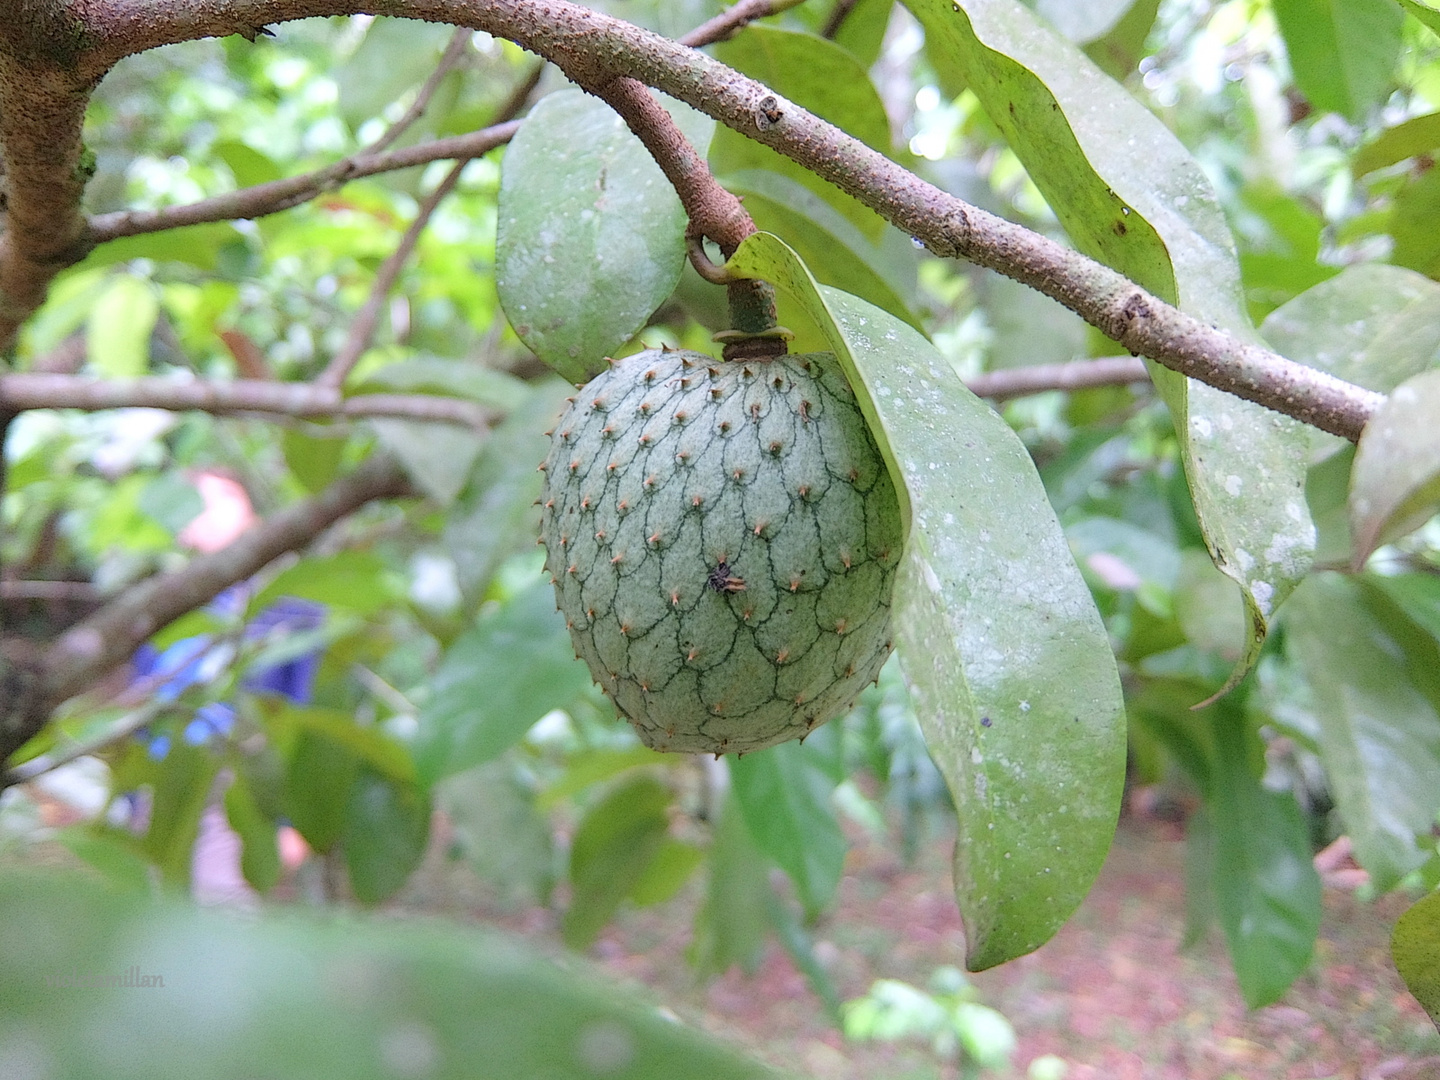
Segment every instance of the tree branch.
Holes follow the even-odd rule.
[[[1123,385],[1150,381],[1143,360],[1131,357],[1106,357],[1095,359],[1001,370],[981,374],[966,380],[967,387],[979,397],[1003,401],[1053,390],[1073,391],[1081,389]]]
[[[236,0],[208,0],[203,6],[172,0],[100,0],[85,9],[85,41],[93,46],[79,54],[75,66],[78,79],[95,80],[121,57],[172,42],[253,31],[256,26],[284,19],[357,13],[361,8],[377,14],[455,23],[515,40],[557,64],[575,81],[594,86],[616,76],[631,76],[689,103],[745,135],[774,148],[859,199],[940,256],[962,258],[999,271],[1054,298],[1136,354],[1149,356],[1181,373],[1354,441],[1383,396],[1298,364],[1208,326],[1161,301],[1116,272],[1057,243],[946,194],[818,118],[696,50],[564,0]]]
[[[392,417],[425,420],[484,430],[497,420],[496,414],[471,401],[440,396],[416,394],[363,394],[346,398],[337,389],[310,384],[259,380],[212,381],[204,380],[181,381],[162,377],[114,379],[96,377],[18,373],[0,375],[0,409],[18,412],[37,409],[74,409],[88,411],[139,407],[176,411],[197,411],[220,415],[259,413],[305,418],[356,417]]]
[[[381,308],[439,204],[454,190],[469,159],[463,159],[456,162],[441,182],[422,202],[415,217],[395,249],[378,270],[370,292],[363,306],[352,319],[345,341],[316,381],[319,388],[338,390],[372,341]]]
[[[178,617],[209,602],[227,588],[251,576],[279,556],[305,546],[328,527],[372,500],[405,496],[412,491],[400,466],[384,455],[377,455],[315,496],[291,506],[258,524],[223,550],[196,557],[182,569],[147,579],[123,592],[95,614],[70,629],[46,649],[45,692],[51,708],[94,683],[102,675],[127,660],[140,645]],[[0,761],[21,744],[0,738]]]
[[[459,63],[470,40],[471,32],[458,27],[453,33],[437,66],[422,86],[413,102],[403,115],[382,134],[367,150],[372,154],[378,154],[389,148],[424,114],[445,76]]]

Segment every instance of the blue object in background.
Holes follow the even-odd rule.
[[[207,635],[179,640],[162,651],[147,643],[137,651],[132,661],[133,682],[155,681],[154,696],[161,702],[175,701],[189,687],[213,678],[234,659],[234,648],[214,645]],[[301,705],[310,703],[321,659],[321,649],[317,647],[284,661],[251,670],[240,686],[250,692],[275,694]],[[279,600],[259,613],[244,629],[246,641],[299,634],[319,629],[323,624],[326,609],[320,603],[287,597]],[[229,733],[236,717],[234,707],[221,701],[201,706],[182,734],[186,742],[198,746]],[[232,615],[241,610],[246,595],[238,588],[225,591],[210,606]],[[153,758],[163,758],[170,749],[170,736],[163,734],[152,737],[149,748]]]

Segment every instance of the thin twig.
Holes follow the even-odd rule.
[[[437,66],[424,83],[406,112],[379,137],[368,149],[369,154],[378,154],[389,148],[416,122],[421,118],[446,75],[460,62],[473,33],[466,28],[456,28]]]
[[[248,578],[280,555],[304,547],[331,525],[372,500],[404,496],[412,492],[406,476],[392,459],[378,454],[313,497],[291,505],[247,531],[225,549],[197,557],[180,570],[155,576],[130,587],[47,647],[45,655],[46,694],[52,706],[92,685],[99,677],[129,658],[137,647],[180,616],[207,603],[229,587]],[[8,738],[0,746],[0,761],[25,741],[9,744]]]
[[[70,409],[96,411],[125,408],[151,408],[172,411],[198,411],[217,415],[266,414],[308,418],[351,417],[391,417],[433,421],[479,430],[493,426],[498,414],[472,401],[434,395],[412,394],[362,394],[344,398],[338,389],[311,384],[260,380],[211,381],[148,377],[125,379],[19,373],[0,376],[0,407],[18,412],[37,409]]]
[[[798,0],[740,0],[740,2],[678,39],[681,44],[695,49],[727,39],[751,22],[798,5]]]
[[[415,217],[396,248],[380,267],[365,303],[353,319],[345,341],[315,383],[317,387],[337,389],[343,385],[350,372],[371,343],[382,307],[435,211],[439,205],[455,188],[469,159],[457,160],[440,184],[421,203]]]
[[[834,39],[845,21],[857,5],[857,0],[836,0],[835,5],[821,31],[821,36],[828,39]]]
[[[1081,389],[1124,385],[1149,381],[1144,361],[1133,357],[1105,357],[1073,362],[1008,369],[984,373],[966,380],[967,387],[979,397],[1003,401],[1053,390],[1073,391]]]
[[[83,757],[94,755],[115,744],[129,738],[137,732],[157,720],[167,712],[177,708],[175,701],[152,701],[122,717],[99,735],[61,751],[36,757],[13,767],[0,776],[0,788],[31,781]]]

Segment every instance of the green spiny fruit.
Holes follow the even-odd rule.
[[[558,599],[579,656],[648,746],[669,752],[747,752],[799,737],[847,710],[889,655],[892,582],[902,547],[901,516],[893,483],[837,361],[830,353],[726,363],[694,352],[646,351],[618,362],[581,389],[554,430],[547,462],[541,533]]]

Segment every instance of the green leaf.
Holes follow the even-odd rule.
[[[1399,384],[1378,408],[1364,430],[1355,455],[1349,500],[1351,532],[1355,541],[1354,563],[1360,566],[1374,550],[1419,528],[1440,510],[1440,428],[1435,421],[1440,415],[1440,369],[1432,369]]]
[[[763,952],[769,906],[773,892],[768,882],[769,864],[758,848],[732,791],[725,803],[714,831],[709,856],[709,874],[705,898],[697,915],[694,935],[689,951],[689,958],[700,976],[722,974],[736,963],[749,975],[757,971]]]
[[[73,826],[59,832],[55,837],[61,845],[84,862],[98,871],[109,885],[145,894],[151,889],[151,866],[140,849],[140,844],[132,833],[125,830],[104,826],[86,824]]]
[[[89,362],[98,373],[113,378],[138,377],[149,372],[150,341],[159,311],[158,299],[148,283],[138,278],[123,274],[115,276],[97,300],[89,315],[86,332]]]
[[[528,786],[518,780],[514,763],[501,759],[447,779],[434,787],[434,798],[451,831],[451,849],[493,890],[503,910],[517,912],[545,902],[555,881],[555,860],[551,826]]]
[[[1216,911],[1225,933],[1234,969],[1247,1005],[1255,1009],[1277,1001],[1310,961],[1321,918],[1321,883],[1312,861],[1308,829],[1293,795],[1265,790],[1249,766],[1259,747],[1238,702],[1226,700],[1211,708],[1216,739],[1210,811],[1214,837],[1214,882]]]
[[[779,235],[811,266],[817,267],[818,280],[861,297],[920,329],[920,322],[903,298],[914,293],[916,285],[916,263],[914,246],[892,229],[879,244],[873,243],[842,215],[813,192],[786,175],[755,169],[735,172],[725,177],[726,188],[745,199],[745,207],[759,229]],[[899,240],[899,247],[888,241]]]
[[[374,552],[360,550],[341,551],[333,555],[303,559],[284,570],[250,601],[250,610],[257,612],[284,597],[309,600],[367,615],[377,611],[394,598],[394,590],[388,586],[386,566]]]
[[[863,68],[868,70],[879,58],[894,5],[894,0],[856,0],[833,38],[834,42],[851,52]]]
[[[1432,893],[1412,905],[1397,921],[1391,940],[1391,951],[1396,967],[1410,992],[1417,999],[1436,1025],[1440,1029],[1440,893]]]
[[[1077,4],[1067,0],[1034,0],[1034,9],[1060,33],[1072,42],[1086,44],[1097,40],[1113,31],[1128,12],[1137,5],[1134,0],[1091,0],[1087,3]]]
[[[772,890],[766,889],[766,896],[769,919],[779,941],[824,1007],[832,1024],[839,1029],[842,1025],[842,1002],[837,988],[816,953],[813,940],[787,902]]]
[[[575,658],[569,635],[555,607],[553,588],[539,581],[484,616],[449,649],[431,684],[431,696],[421,710],[414,751],[420,774],[427,783],[493,759],[524,736],[531,726],[549,711],[570,706],[591,685],[587,667]]]
[[[1390,0],[1273,0],[1273,11],[1285,44],[1297,88],[1320,110],[1342,113],[1356,123],[1364,120],[1369,111],[1382,102],[1393,84],[1393,70],[1401,48],[1403,15]]]
[[[1202,805],[1186,821],[1186,844],[1184,870],[1185,894],[1185,926],[1180,948],[1187,951],[1200,943],[1216,917],[1215,881],[1216,877],[1214,828],[1206,808]]]
[[[359,756],[350,748],[312,727],[306,726],[298,731],[287,759],[284,788],[282,797],[285,814],[310,847],[319,853],[326,853],[339,841],[345,824],[345,812],[360,765]]]
[[[1303,669],[1314,692],[1314,709],[1321,723],[1320,740],[1323,760],[1338,810],[1361,865],[1370,872],[1377,888],[1386,891],[1424,858],[1414,839],[1434,824],[1440,787],[1440,692],[1426,692],[1424,682],[1440,671],[1440,653],[1433,638],[1426,637],[1376,589],[1331,572],[1309,578],[1293,599],[1287,619],[1286,648]]]
[[[1435,226],[1440,217],[1440,174],[1432,167],[1409,183],[1395,196],[1389,227],[1394,243],[1391,259],[1395,264],[1413,269],[1433,278],[1440,278],[1440,231]]]
[[[317,493],[337,477],[344,454],[349,434],[338,434],[334,436],[316,436],[291,427],[281,433],[281,444],[286,463],[292,474],[309,493]]]
[[[179,474],[162,474],[142,489],[137,500],[137,508],[174,536],[178,535],[187,525],[204,511],[205,503],[195,485]]]
[[[417,357],[412,359],[394,362],[364,372],[354,385],[346,386],[348,396],[381,393],[429,394],[467,399],[503,412],[509,412],[519,407],[529,394],[526,384],[516,377],[472,361],[451,360],[438,357]]]
[[[730,776],[736,800],[758,848],[772,859],[790,876],[807,915],[814,917],[829,904],[839,883],[848,846],[830,801],[835,783],[812,761],[801,743],[788,742],[730,761]]]
[[[200,819],[208,800],[211,784],[219,768],[219,761],[207,751],[175,738],[159,767],[150,813],[150,825],[143,842],[145,852],[160,870],[162,882],[168,886],[187,890],[190,882],[192,853],[198,834]]]
[[[504,559],[519,550],[533,545],[537,532],[534,504],[541,494],[544,482],[537,466],[547,455],[550,443],[546,433],[554,424],[573,388],[556,377],[535,384],[521,403],[491,433],[446,518],[444,541],[454,561],[461,590],[469,598],[480,598]]]
[[[277,838],[277,823],[262,811],[251,788],[247,775],[242,771],[234,776],[224,795],[224,806],[228,822],[240,839],[242,844],[240,864],[245,881],[259,893],[267,893],[279,880],[281,867]]]
[[[412,420],[375,418],[368,421],[382,442],[398,459],[417,486],[444,505],[452,502],[462,487],[485,441],[484,435],[457,426]]]
[[[628,898],[641,907],[665,902],[677,894],[704,860],[705,854],[703,849],[667,836],[656,851],[651,861],[631,888]]]
[[[1431,636],[1440,641],[1440,578],[1424,573],[1405,573],[1401,574],[1369,577],[1367,581],[1384,593],[1415,623]]]
[[[1360,148],[1352,160],[1352,174],[1359,177],[1410,158],[1429,153],[1440,146],[1440,111],[1411,118],[1386,130]]]
[[[216,142],[212,150],[229,168],[238,187],[247,187],[281,179],[284,173],[271,157],[238,140],[227,139]]]
[[[1137,71],[1139,62],[1145,54],[1146,42],[1159,10],[1159,0],[1136,0],[1109,31],[1085,45],[1084,51],[1096,65],[1117,81],[1122,81]]]
[[[674,289],[683,265],[685,214],[674,191],[637,138],[606,104],[577,90],[562,90],[544,97],[529,114],[503,159],[498,209],[496,285],[506,315],[524,343],[565,378],[579,385],[601,369],[603,358],[631,338]],[[688,111],[680,115],[682,127],[703,154],[708,121]]]
[[[802,304],[840,359],[897,482],[910,535],[895,595],[894,622],[897,644],[932,758],[945,776],[956,804],[960,835],[955,858],[957,898],[967,925],[968,964],[976,969],[1000,963],[1042,945],[1079,905],[1105,858],[1118,814],[1124,768],[1125,716],[1112,652],[1093,601],[1070,554],[1028,453],[1004,421],[963,386],[948,363],[912,328],[855,298],[816,286],[803,265],[773,236],[749,237],[729,264],[732,270],[771,281]]]
[[[1290,359],[1327,372],[1372,390],[1388,392],[1405,380],[1440,363],[1440,322],[1433,315],[1440,306],[1440,285],[1413,271],[1383,264],[1364,264],[1346,268],[1337,276],[1310,289],[1273,312],[1262,324],[1261,331],[1270,345]],[[1316,439],[1338,446],[1341,440],[1316,434]]]
[[[571,948],[583,948],[592,943],[623,901],[640,882],[668,837],[670,792],[650,775],[638,775],[621,783],[587,813],[578,826],[573,839],[570,858],[571,902],[562,921],[562,935]]]
[[[633,1000],[610,979],[573,960],[561,968],[518,939],[462,925],[290,908],[238,913],[118,894],[78,875],[42,877],[11,872],[0,878],[0,910],[7,912],[0,940],[0,1010],[10,1031],[5,1049],[8,1074],[87,1080],[126,1076],[339,1080],[466,1077],[470,1080],[772,1080],[777,1074],[657,1012],[652,1001]],[[76,989],[73,977],[125,978],[128,973],[137,985],[116,991]],[[86,1031],[113,1033],[114,1038],[79,1038]]]
[[[82,269],[89,270],[142,258],[163,262],[179,262],[207,271],[215,271],[222,250],[233,244],[244,242],[241,235],[232,224],[227,222],[201,224],[119,238],[100,245],[80,265]]]
[[[358,47],[335,72],[341,115],[353,131],[366,121],[378,116],[412,87],[417,86],[433,71],[440,52],[453,31],[449,27],[402,18],[381,18],[371,23]]]
[[[1420,0],[1397,0],[1405,10],[1413,15],[1434,32],[1440,35],[1440,10]]]
[[[412,784],[398,783],[392,778],[367,766],[360,769],[350,790],[342,838],[342,843],[352,891],[361,903],[380,903],[394,895],[401,888],[422,859],[428,839],[431,808],[429,798]]]
[[[808,34],[752,24],[745,32],[716,47],[716,59],[764,84],[781,96],[838,127],[881,153],[890,152],[890,128],[884,107],[864,68],[850,52],[833,42]],[[710,164],[718,179],[727,185],[731,176],[754,169],[779,174],[808,189],[850,222],[870,243],[878,242],[887,227],[884,219],[863,204],[766,146],[721,125],[716,131],[710,149]]]
[[[966,79],[1055,212],[1075,246],[1192,315],[1247,340],[1255,335],[1244,309],[1233,239],[1213,190],[1201,167],[1162,123],[1123,88],[1099,76],[1074,46],[1047,30],[1015,0],[909,0],[926,30],[928,45],[966,73]],[[1151,375],[1172,413],[1198,518],[1217,566],[1240,585],[1247,599],[1248,627],[1241,658],[1224,690],[1240,680],[1259,656],[1271,615],[1309,568],[1315,535],[1302,495],[1309,435],[1304,425],[1150,363]]]

